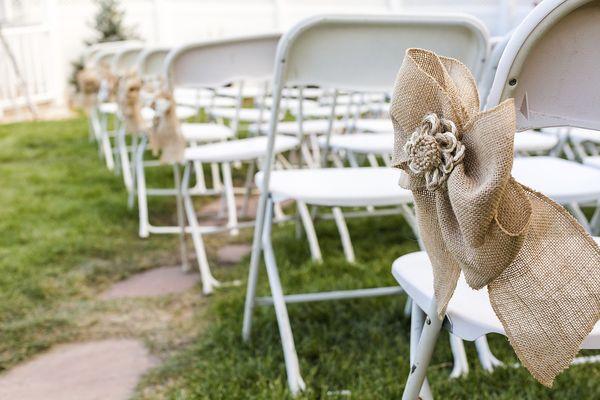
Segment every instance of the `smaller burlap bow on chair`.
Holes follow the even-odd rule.
[[[154,115],[150,132],[149,142],[151,150],[155,156],[160,152],[161,153],[160,160],[161,163],[171,163],[182,162],[187,144],[186,140],[181,131],[181,127],[176,112],[176,104],[170,91],[164,89],[154,93],[151,103],[151,107],[154,111]]]
[[[89,114],[97,102],[98,93],[101,85],[101,77],[98,71],[94,68],[86,67],[77,73],[76,79],[79,90],[82,96],[82,104],[85,111]]]
[[[140,95],[142,87],[142,81],[133,70],[120,77],[118,81],[117,98],[118,104],[121,111],[126,132],[133,134],[138,134],[142,132],[144,128],[144,123],[141,112],[141,106]]]
[[[516,127],[513,99],[509,99],[492,109],[481,113],[476,84],[467,67],[458,61],[418,49],[409,49],[397,76],[390,112],[395,132],[395,146],[393,165],[403,170],[400,186],[413,191],[420,235],[433,267],[435,296],[440,318],[444,313],[462,271],[468,284],[476,290],[487,286],[492,307],[499,318],[518,357],[535,378],[544,385],[551,386],[556,375],[569,366],[583,341],[600,317],[600,248],[575,219],[560,206],[541,194],[521,185],[512,178],[513,144]]]

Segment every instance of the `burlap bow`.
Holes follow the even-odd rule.
[[[556,375],[570,364],[581,344],[600,317],[600,248],[569,213],[545,196],[519,184],[511,177],[515,115],[513,100],[509,99],[492,109],[481,113],[476,84],[468,69],[457,60],[441,57],[425,50],[409,49],[397,76],[390,112],[395,131],[395,148],[393,164],[405,171],[400,183],[402,187],[412,190],[421,237],[433,266],[435,294],[439,316],[443,315],[462,271],[468,284],[476,290],[487,286],[492,307],[499,318],[518,357],[536,379],[550,387]]]
[[[142,87],[142,81],[135,72],[132,71],[119,78],[118,85],[118,94],[117,98],[119,107],[123,117],[123,122],[125,126],[126,132],[133,134],[140,134],[144,128],[144,122],[141,113],[141,107],[140,94]]]
[[[155,157],[160,151],[161,155],[160,160],[163,163],[169,163],[182,162],[184,158],[184,154],[187,143],[185,138],[181,132],[179,121],[176,114],[176,104],[172,94],[166,89],[155,94],[151,104],[154,114],[150,136],[149,145]]]
[[[96,105],[98,93],[100,89],[101,81],[100,75],[96,69],[86,67],[77,73],[76,77],[78,86],[82,97],[82,104],[85,111],[89,114],[92,108]]]

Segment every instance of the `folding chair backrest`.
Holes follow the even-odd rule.
[[[93,57],[91,61],[91,65],[97,67],[103,64],[104,64],[110,67],[112,65],[112,61],[114,58],[116,54],[117,49],[105,49],[96,53],[94,57]]]
[[[164,66],[166,58],[171,48],[163,48],[146,48],[140,53],[136,61],[136,69],[141,77],[152,77],[156,78],[161,76],[164,72],[165,68]]]
[[[140,54],[143,50],[143,47],[135,46],[126,46],[119,49],[115,55],[112,61],[112,65],[111,67],[114,74],[120,75],[124,74],[128,72],[136,66],[136,62]]]
[[[489,108],[508,98],[515,98],[518,130],[558,126],[569,126],[592,129],[600,129],[600,79],[598,63],[600,59],[600,1],[580,0],[545,0],[532,11],[516,29],[508,43],[500,61],[488,101]]]
[[[264,34],[255,36],[242,37],[202,42],[180,47],[170,52],[166,61],[166,75],[170,87],[215,88],[237,81],[258,81],[271,79],[273,74],[273,63],[280,34]]]
[[[432,50],[442,55],[456,58],[463,61],[478,77],[488,52],[488,36],[484,26],[477,20],[471,17],[461,15],[443,16],[371,16],[320,16],[306,20],[295,26],[282,38],[278,51],[278,83],[280,87],[295,85],[301,86],[316,85],[324,87],[365,91],[390,91],[407,48],[418,47]]]
[[[83,56],[84,63],[87,65],[93,63],[98,54],[104,51],[115,51],[122,47],[129,46],[140,46],[142,42],[135,40],[131,40],[129,41],[117,41],[98,43],[90,46],[85,49]]]

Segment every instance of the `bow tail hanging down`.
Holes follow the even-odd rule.
[[[511,176],[515,122],[514,104],[511,98],[489,111],[480,112],[476,85],[468,69],[458,61],[438,56],[426,50],[409,49],[397,77],[390,112],[395,131],[395,147],[393,164],[404,171],[400,185],[413,191],[419,229],[433,268],[435,295],[440,316],[444,314],[462,271],[469,286],[479,290],[487,285],[492,306],[501,321],[518,357],[538,381],[549,386],[560,371],[569,366],[584,340],[600,317],[600,248],[569,213],[548,198],[519,184]],[[444,123],[431,123],[436,118]],[[450,155],[443,152],[451,148]]]

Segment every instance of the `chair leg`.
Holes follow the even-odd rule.
[[[409,298],[411,306],[410,307],[411,322],[410,339],[410,364],[412,365],[416,356],[419,341],[425,320],[425,314],[414,301]],[[419,397],[424,400],[431,400],[433,397],[426,377],[420,392]]]
[[[359,166],[359,164],[355,154],[351,151],[347,151],[347,153],[346,155],[350,165],[353,168],[358,168]]]
[[[117,131],[117,144],[121,166],[124,183],[128,193],[132,190],[132,186],[133,182],[131,174],[131,170],[130,165],[128,151],[127,152],[126,134],[124,126],[120,126],[122,127]]]
[[[132,142],[130,155],[127,156],[131,161],[130,167],[132,182],[131,190],[128,195],[128,208],[131,209],[133,208],[135,202],[136,192],[137,191],[136,176],[135,157],[137,153],[138,141],[137,133],[132,136]]]
[[[493,371],[495,367],[503,366],[505,364],[499,360],[494,356],[489,347],[486,336],[483,336],[475,340],[475,345],[477,350],[480,362],[484,370],[491,372]]]
[[[223,181],[227,208],[228,222],[227,227],[232,228],[238,225],[237,213],[237,209],[233,185],[231,170],[231,166],[227,161],[221,164],[223,176]],[[232,229],[229,233],[233,236],[237,236],[239,233],[239,229]]]
[[[108,131],[106,125],[102,124],[104,125],[101,129],[101,135],[100,144],[107,168],[112,172],[115,168],[115,163],[113,155],[113,152]]]
[[[265,263],[274,306],[278,324],[283,349],[289,388],[293,395],[297,394],[301,391],[305,389],[305,384],[301,376],[297,354],[286,305],[278,272],[275,258],[270,239],[272,223],[273,205],[273,201],[268,201],[265,217],[265,225],[263,233],[263,246]]]
[[[247,217],[248,213],[249,204],[249,200],[251,195],[252,188],[252,184],[255,173],[255,163],[251,161],[248,167],[244,188],[245,188],[242,206],[241,213],[242,217]]]
[[[596,235],[600,234],[600,201],[598,201],[596,205],[596,209],[591,219],[590,224],[592,230],[592,234]]]
[[[305,140],[303,140],[300,147],[302,157],[306,164],[309,168],[316,168],[317,166],[315,162],[308,146]]]
[[[137,153],[135,159],[136,177],[136,181],[138,201],[139,227],[139,236],[146,239],[149,235],[149,222],[147,196],[145,174],[143,162],[144,162],[144,154],[147,142],[147,138],[143,137],[137,149]]]
[[[458,337],[450,333],[449,337],[453,359],[454,363],[453,368],[450,374],[450,378],[457,378],[462,377],[467,375],[469,371],[468,363],[463,341]]]
[[[187,272],[190,270],[188,262],[187,245],[186,241],[185,222],[185,218],[183,208],[183,201],[182,186],[180,170],[179,164],[175,163],[174,162],[173,167],[174,179],[176,191],[176,203],[177,219],[180,230],[179,234],[180,242],[181,264],[183,272]]]
[[[213,277],[210,269],[202,237],[200,231],[200,227],[198,223],[196,214],[194,210],[193,203],[189,190],[190,172],[190,164],[188,163],[185,167],[183,177],[182,183],[181,183],[185,213],[190,227],[192,239],[197,258],[203,289],[203,293],[206,295],[210,294],[214,291],[214,287],[218,287],[221,283]]]
[[[256,288],[258,280],[259,266],[260,258],[262,251],[262,239],[253,243],[253,249],[252,249],[247,287],[244,310],[242,334],[242,338],[246,343],[250,338],[253,314],[255,305],[256,292]],[[264,231],[265,221],[263,217],[262,221],[257,219],[255,229]]]
[[[406,384],[402,399],[405,400],[417,400],[426,377],[426,372],[434,350],[436,342],[442,327],[442,320],[437,319],[435,302],[432,301],[431,310],[426,318],[413,361]]]
[[[305,203],[297,200],[297,205],[298,211],[304,227],[309,245],[312,260],[316,262],[322,262],[322,255],[318,240],[312,219],[309,211]]]
[[[222,186],[219,171],[219,167],[217,163],[211,163],[211,168],[212,184],[214,191],[218,191],[222,190]]]
[[[591,227],[585,215],[577,203],[573,202],[571,203],[570,203],[565,206],[572,214],[588,233],[591,232]]]
[[[379,165],[378,161],[375,155],[371,153],[370,153],[368,154],[367,155],[367,159],[371,167],[378,167]]]
[[[340,207],[333,207],[332,211],[340,236],[344,252],[346,259],[349,263],[355,263],[355,256],[353,247],[347,226],[342,211]]]

